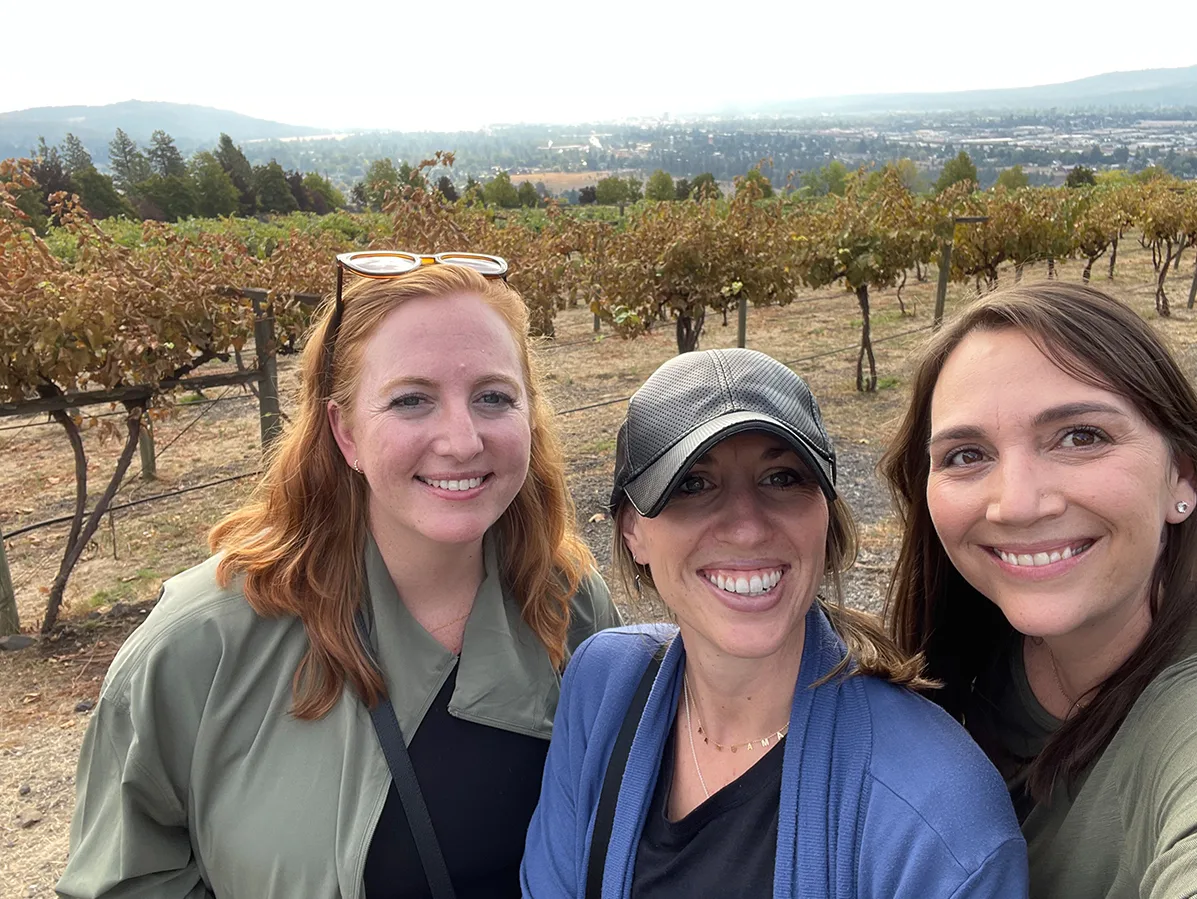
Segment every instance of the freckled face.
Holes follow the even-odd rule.
[[[801,653],[804,617],[813,602],[824,573],[829,514],[827,501],[811,471],[785,441],[765,433],[749,432],[722,441],[695,463],[658,517],[644,518],[627,505],[621,523],[624,539],[637,561],[650,566],[657,591],[679,621],[688,648],[741,658],[765,658],[785,649]]]
[[[356,459],[369,485],[370,523],[375,536],[417,550],[421,544],[467,544],[479,541],[520,491],[529,470],[531,433],[527,393],[516,342],[502,317],[477,295],[464,294],[445,298],[420,298],[403,302],[384,319],[365,347],[361,380],[349,415],[330,404],[330,420],[348,465]]]
[[[1126,399],[1110,391],[1078,381],[1055,365],[1018,329],[969,334],[949,356],[937,382],[932,402],[931,468],[927,488],[928,508],[949,559],[972,585],[999,606],[1016,630],[1034,636],[1113,632],[1147,611],[1149,586],[1161,549],[1166,523],[1182,520],[1176,502],[1194,503],[1191,463],[1179,467],[1163,438]]]

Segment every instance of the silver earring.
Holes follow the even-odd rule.
[[[359,474],[363,473],[359,465],[359,460],[355,459],[352,466],[355,472]]]
[[[641,577],[638,573],[634,577],[634,584],[638,599],[642,597]]]
[[[1176,504],[1176,509],[1180,514],[1184,514],[1188,512],[1189,508],[1189,504],[1185,501],[1178,501]]]

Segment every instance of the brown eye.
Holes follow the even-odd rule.
[[[1105,441],[1105,435],[1095,428],[1075,428],[1066,432],[1061,440],[1061,445],[1070,448],[1088,448],[1096,446]]]
[[[979,448],[963,448],[951,452],[944,458],[944,465],[947,467],[972,465],[980,463],[984,460],[984,454]]]

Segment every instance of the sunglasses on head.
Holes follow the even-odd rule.
[[[345,271],[366,278],[380,280],[397,278],[429,265],[455,265],[472,269],[488,279],[506,279],[509,265],[503,258],[491,255],[461,252],[450,252],[434,254],[420,254],[401,251],[376,250],[345,253],[336,255],[336,282],[335,305],[325,336],[325,377],[326,393],[331,393],[331,363],[336,334],[343,315],[343,281]]]

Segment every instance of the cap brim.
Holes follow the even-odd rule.
[[[834,462],[813,449],[806,437],[785,423],[757,412],[740,411],[729,413],[704,423],[673,446],[623,489],[641,516],[652,518],[659,514],[678,485],[695,462],[716,444],[733,435],[749,431],[762,431],[773,434],[786,441],[809,466],[829,501],[836,499]]]

